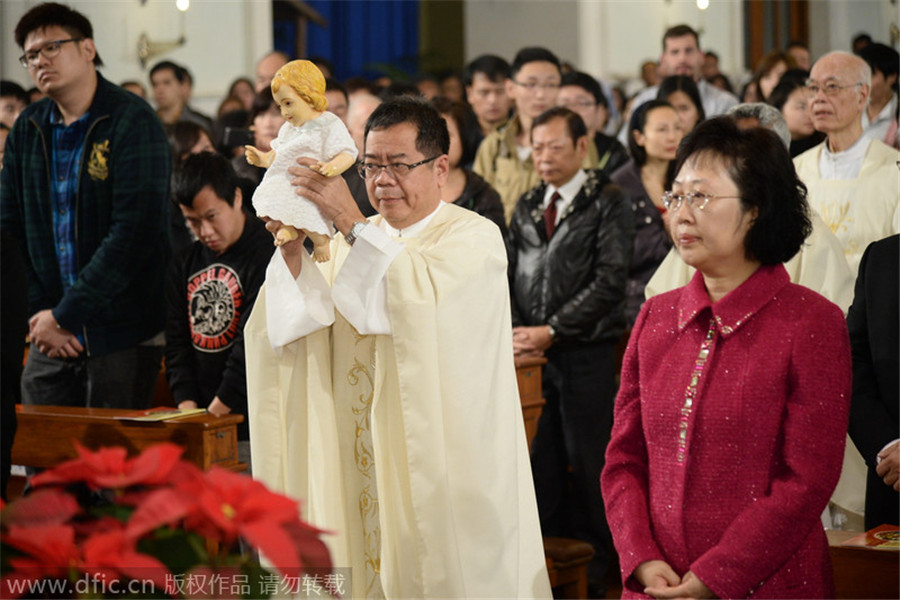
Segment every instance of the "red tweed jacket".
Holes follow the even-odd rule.
[[[746,282],[715,304],[711,304],[699,271],[686,287],[652,298],[644,306],[636,322],[624,360],[612,434],[601,479],[608,520],[620,559],[624,597],[646,597],[632,575],[638,564],[651,559],[664,559],[681,575],[691,570],[721,598],[831,598],[833,584],[827,541],[819,519],[841,472],[851,386],[851,364],[847,329],[840,309],[813,291],[790,283],[783,266],[762,266]]]

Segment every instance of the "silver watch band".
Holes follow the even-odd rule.
[[[367,221],[361,221],[354,223],[345,237],[348,244],[352,246],[355,242],[360,234],[362,230],[368,223]]]

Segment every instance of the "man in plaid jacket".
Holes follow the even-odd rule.
[[[169,257],[168,204],[171,156],[163,129],[152,109],[141,100],[105,80],[95,68],[102,64],[92,38],[92,26],[86,17],[64,5],[49,3],[35,6],[22,17],[15,30],[16,43],[25,50],[20,60],[46,98],[28,107],[17,120],[7,141],[0,184],[0,227],[17,238],[25,258],[28,279],[30,351],[22,379],[23,403],[140,408],[150,403],[164,345],[165,304],[163,299],[164,277]]]

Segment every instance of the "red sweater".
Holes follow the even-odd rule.
[[[663,559],[680,575],[692,570],[717,596],[724,598],[831,598],[833,585],[827,541],[819,518],[840,476],[848,416],[851,381],[851,363],[847,330],[841,309],[813,291],[791,283],[783,266],[762,266],[745,283],[712,305],[699,271],[687,286],[648,300],[637,319],[624,360],[612,434],[601,479],[608,520],[620,559],[624,597],[644,597],[641,586],[631,575],[641,562]]]

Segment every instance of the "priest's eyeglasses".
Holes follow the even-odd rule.
[[[392,178],[397,179],[403,178],[413,169],[419,166],[426,164],[439,158],[442,155],[437,155],[432,157],[412,164],[396,162],[384,165],[373,163],[359,163],[356,167],[361,178],[365,180],[374,180],[379,176],[382,170],[386,170]]]
[[[84,38],[80,37],[74,38],[52,41],[45,44],[37,50],[31,50],[26,52],[19,58],[19,62],[23,68],[30,68],[37,63],[40,54],[49,59],[56,57],[60,52],[63,44],[71,42],[81,42]]]
[[[689,192],[684,194],[680,194],[673,191],[666,191],[662,197],[663,206],[668,210],[676,211],[680,209],[682,205],[686,203],[689,208],[701,211],[706,207],[710,200],[725,198],[736,198],[740,199],[740,196],[719,196],[698,191]]]

